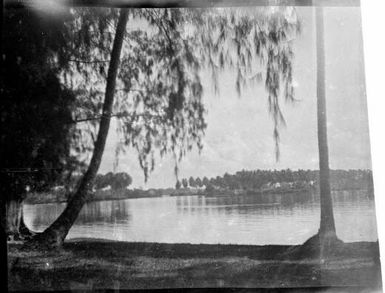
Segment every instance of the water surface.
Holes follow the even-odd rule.
[[[320,211],[318,198],[314,194],[308,193],[295,194],[270,195],[260,196],[218,196],[214,197],[190,196],[146,198],[92,202],[85,205],[79,217],[69,233],[68,238],[87,237],[102,238],[114,240],[177,243],[195,243],[252,244],[256,245],[273,244],[300,244],[317,232],[319,225]],[[333,193],[334,212],[338,236],[344,241],[377,241],[377,235],[374,202],[365,191],[341,191]],[[24,205],[25,222],[33,231],[43,231],[61,213],[66,204],[40,204],[38,205]]]

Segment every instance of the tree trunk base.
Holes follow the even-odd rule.
[[[291,247],[284,253],[280,256],[284,259],[294,259],[298,260],[303,259],[318,259],[321,263],[325,260],[337,257],[344,248],[344,242],[339,239],[334,232],[319,232],[300,245]]]
[[[7,234],[7,241],[10,242],[16,242],[20,241],[23,242],[28,241],[34,237],[37,233],[36,233],[29,230],[27,231],[22,231],[10,233]]]
[[[18,229],[13,231],[14,232],[8,232],[7,235],[7,241],[23,241],[21,242],[27,241],[31,239],[36,235],[39,234],[28,229],[28,227],[26,227],[23,221],[22,221],[19,228]]]
[[[39,233],[28,239],[24,244],[22,248],[22,250],[52,250],[60,248],[62,245],[63,241],[57,239],[61,238],[53,232],[51,233],[43,232],[45,233]]]

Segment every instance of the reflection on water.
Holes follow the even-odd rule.
[[[313,192],[312,193],[275,194],[263,195],[205,197],[201,196],[189,196],[149,198],[94,202],[88,203],[83,209],[75,224],[70,231],[68,238],[85,237],[103,238],[116,240],[179,243],[207,243],[268,244],[299,244],[317,232],[320,218],[319,198]],[[375,241],[377,237],[374,202],[364,191],[340,191],[333,194],[335,219],[338,236],[345,241]],[[42,231],[64,210],[65,204],[43,204],[41,205],[24,205],[25,221],[32,230]]]

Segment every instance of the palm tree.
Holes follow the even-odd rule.
[[[132,109],[131,103],[121,103],[118,108],[121,125],[123,145],[128,146],[134,140],[139,156],[139,161],[146,180],[154,165],[153,146],[160,146],[157,142],[171,140],[160,150],[162,154],[172,151],[176,161],[196,143],[198,148],[202,147],[201,141],[206,126],[202,101],[202,87],[198,72],[201,62],[213,71],[213,79],[215,84],[217,65],[206,54],[218,56],[222,61],[220,68],[225,68],[225,64],[242,68],[237,77],[236,84],[238,92],[253,64],[253,58],[262,59],[267,55],[266,68],[266,88],[269,93],[269,104],[271,111],[279,118],[275,119],[275,138],[278,143],[277,125],[283,123],[278,103],[278,95],[280,88],[279,80],[283,80],[287,99],[293,98],[292,75],[292,51],[287,37],[297,32],[298,22],[284,22],[283,37],[279,20],[285,16],[281,13],[269,18],[262,17],[257,19],[251,18],[245,23],[245,19],[241,18],[235,23],[225,14],[217,18],[210,13],[206,15],[209,21],[196,11],[187,13],[183,10],[150,10],[141,11],[150,24],[159,30],[160,36],[150,41],[145,34],[132,38],[134,45],[132,50],[135,55],[139,46],[148,48],[137,62],[132,62],[128,52],[122,56],[122,66],[119,68],[123,40],[128,40],[124,36],[127,20],[127,10],[121,10],[111,53],[109,49],[100,51],[105,52],[106,58],[110,59],[108,72],[105,77],[104,67],[97,68],[92,66],[87,69],[106,79],[106,88],[102,112],[96,119],[100,121],[97,137],[89,166],[66,208],[54,223],[29,243],[49,247],[60,247],[83,206],[91,194],[91,190],[100,164],[107,137],[113,105],[116,80],[125,86],[120,89],[127,94],[131,91],[131,80],[135,80],[144,91],[134,96],[146,105],[145,109],[139,109],[140,103]],[[191,37],[184,38],[177,26],[186,19],[192,19],[198,23],[204,20],[209,28],[216,29],[218,18],[225,29],[226,33],[217,38],[208,28],[203,31],[199,42],[189,41]],[[225,51],[213,49],[229,43],[234,45],[233,32],[236,32],[238,53],[233,56]],[[140,71],[145,76],[152,76],[154,64],[163,64],[167,70],[161,70],[156,78],[140,78]],[[87,77],[89,72],[85,69],[76,72]],[[197,48],[203,48],[197,57],[192,52]],[[102,16],[92,14],[90,23]],[[94,52],[100,48],[92,47],[84,50]],[[79,11],[79,17],[85,17],[87,12]],[[261,30],[259,22],[267,25],[266,29]],[[144,123],[133,123],[139,116]],[[217,185],[223,185],[222,179],[218,176]],[[188,181],[183,178],[182,184],[186,189]],[[153,57],[149,62],[142,61],[148,59],[148,54]],[[88,121],[87,117],[77,121]],[[230,50],[234,46],[224,46]],[[90,43],[86,37],[84,43]],[[251,53],[255,47],[255,56]],[[170,136],[163,133],[172,132]],[[185,74],[190,71],[196,74]],[[158,52],[162,52],[160,60]],[[258,77],[251,80],[259,81]],[[175,168],[177,174],[177,164]]]
[[[319,159],[319,166],[320,170],[319,177],[321,212],[319,235],[320,239],[336,239],[336,232],[333,211],[330,183],[329,156],[328,152],[327,129],[326,101],[325,92],[325,59],[324,36],[324,7],[316,7],[316,32],[317,54],[317,115],[318,137]]]
[[[316,48],[317,70],[316,74],[317,114],[317,126],[319,157],[319,166],[320,170],[319,175],[320,197],[321,214],[320,219],[320,227],[318,233],[306,241],[302,246],[289,248],[290,249],[283,254],[287,257],[292,258],[300,258],[310,252],[316,257],[324,258],[334,251],[337,245],[342,242],[337,238],[334,218],[330,184],[329,156],[328,152],[327,129],[326,103],[325,86],[325,59],[324,36],[324,7],[315,7]],[[317,4],[313,0],[313,6],[316,6]]]

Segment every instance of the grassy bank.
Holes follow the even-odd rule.
[[[378,249],[378,243],[366,242],[348,243],[339,248],[333,256],[327,260],[307,256],[297,260],[282,259],[283,253],[294,246],[270,245],[266,246],[232,245],[206,245],[114,242],[101,240],[81,239],[66,242],[62,251],[46,252],[30,252],[22,251],[19,244],[10,244],[8,253],[9,273],[9,290],[63,290],[86,289],[119,289],[214,287],[316,287],[330,286],[366,287],[371,292],[381,289],[381,279]]]

